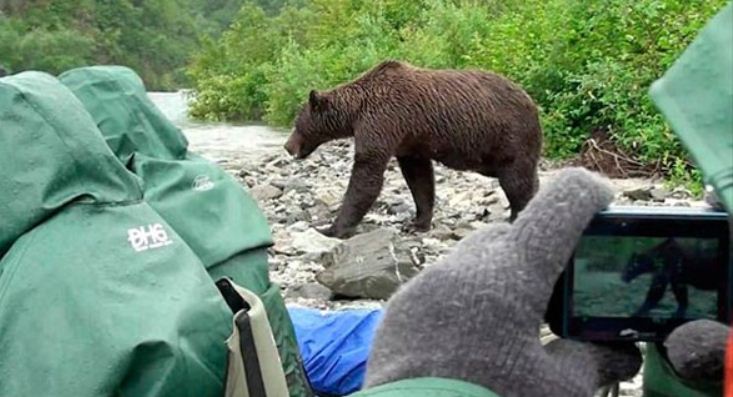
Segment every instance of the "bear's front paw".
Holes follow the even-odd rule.
[[[410,233],[423,233],[428,232],[431,228],[431,221],[421,221],[415,220],[404,227],[403,226],[403,231]]]
[[[344,239],[350,236],[350,230],[342,228],[339,228],[335,226],[331,226],[324,228],[316,229],[317,231],[325,236],[335,238]]]

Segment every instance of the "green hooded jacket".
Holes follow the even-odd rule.
[[[226,340],[231,333],[232,315],[195,254],[174,230],[142,199],[142,191],[135,176],[126,170],[106,145],[89,114],[71,92],[50,75],[33,71],[0,79],[0,167],[5,175],[0,180],[0,239],[4,255],[0,261],[0,395],[4,397],[49,396],[67,397],[92,396],[220,396],[226,365]]]
[[[123,163],[142,180],[145,200],[156,210],[197,254],[213,279],[228,277],[238,284],[259,295],[266,307],[292,397],[304,397],[312,394],[303,369],[293,327],[278,285],[269,282],[267,248],[272,245],[270,230],[266,219],[253,198],[234,178],[214,164],[188,151],[185,136],[157,108],[150,100],[141,79],[129,68],[118,66],[96,66],[76,69],[63,73],[59,78],[81,101],[97,124],[109,146]]]

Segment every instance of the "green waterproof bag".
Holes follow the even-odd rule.
[[[728,3],[706,26],[662,78],[652,85],[650,92],[652,98],[692,156],[708,182],[712,185],[729,213],[733,213],[733,4]],[[654,346],[650,344],[644,364],[644,397],[660,397],[664,396],[687,397],[716,396],[722,395],[722,384],[694,383],[681,380],[661,352]]]
[[[142,191],[135,176],[126,170],[106,145],[89,114],[75,96],[53,77],[44,73],[28,72],[0,79],[0,196],[0,239],[6,252],[0,261],[0,397],[52,396],[57,397],[126,396],[222,396],[226,363],[226,341],[231,333],[231,313],[197,257],[176,232],[142,198]]]
[[[652,85],[650,92],[652,98],[692,156],[708,182],[715,187],[716,192],[729,212],[733,214],[733,4],[729,2],[706,26],[662,78]]]
[[[121,161],[142,180],[145,200],[158,212],[197,254],[214,280],[227,276],[237,284],[258,295],[263,302],[274,334],[291,396],[303,397],[312,395],[302,364],[293,327],[278,286],[269,280],[267,250],[272,243],[269,225],[256,203],[245,189],[232,177],[214,164],[188,151],[186,137],[155,106],[148,97],[141,79],[129,68],[117,66],[97,66],[75,69],[64,73],[58,78],[79,98],[98,125],[109,146]]]

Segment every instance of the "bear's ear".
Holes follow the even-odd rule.
[[[316,90],[311,90],[309,94],[309,102],[312,109],[319,111],[325,110],[328,104],[328,100],[325,96],[320,94]]]

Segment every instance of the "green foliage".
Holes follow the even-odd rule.
[[[220,40],[208,43],[196,56],[189,70],[197,92],[193,115],[209,119],[260,119],[279,125],[290,125],[309,89],[327,89],[350,80],[381,61],[391,57],[429,68],[480,68],[504,74],[523,85],[541,107],[546,139],[544,152],[553,159],[575,155],[592,131],[605,131],[619,147],[634,154],[638,160],[648,164],[659,164],[669,175],[680,180],[698,180],[678,142],[648,98],[647,87],[667,69],[705,23],[727,0],[484,0],[371,0],[313,0],[300,4],[285,4],[278,14],[271,14],[249,1]]]
[[[244,0],[144,0],[36,0],[30,1],[0,0],[0,65],[15,72],[32,69],[45,71],[56,74],[75,67],[93,64],[122,64],[136,69],[150,89],[172,89],[188,83],[184,69],[192,52],[200,46],[201,36],[216,35],[226,28]]]

